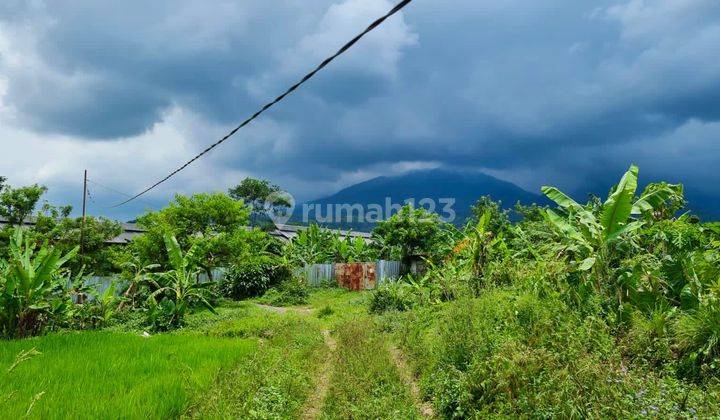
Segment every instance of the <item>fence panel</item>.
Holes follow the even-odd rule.
[[[212,281],[218,282],[223,280],[225,277],[227,272],[227,268],[222,267],[218,267],[211,270],[212,276]],[[209,282],[210,279],[207,273],[204,271],[198,274],[197,279],[198,283],[202,283]]]
[[[377,263],[376,273],[378,286],[383,284],[387,282],[393,282],[398,280],[401,274],[401,263],[398,261],[378,260]]]
[[[337,283],[341,286],[350,290],[357,291],[364,289],[373,289],[376,285],[376,263],[335,263],[335,276]]]
[[[333,264],[313,264],[311,265],[306,265],[303,270],[303,272],[307,281],[310,286],[320,286],[323,282],[334,281],[334,268]]]
[[[402,264],[398,261],[379,260],[374,263],[349,263],[327,264],[317,264],[307,265],[303,268],[296,271],[296,275],[303,275],[307,280],[309,286],[318,286],[325,282],[343,283],[338,279],[341,277],[349,284],[344,285],[352,290],[368,289],[372,289],[386,282],[393,282],[400,278],[402,270]]]

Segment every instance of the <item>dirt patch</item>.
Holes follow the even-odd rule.
[[[435,418],[434,410],[431,405],[427,402],[422,401],[420,394],[420,390],[416,380],[411,370],[408,366],[404,354],[396,347],[390,344],[389,348],[389,352],[401,378],[409,388],[418,410],[423,417],[428,418]]]
[[[331,336],[329,330],[322,330],[325,343],[329,350],[327,357],[315,385],[315,391],[308,399],[300,418],[305,419],[317,419],[321,412],[329,389],[330,379],[332,368],[333,356],[337,346],[335,339]]]

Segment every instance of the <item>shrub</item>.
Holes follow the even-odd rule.
[[[289,306],[306,304],[309,296],[309,290],[307,285],[300,279],[295,278],[291,278],[284,281],[276,287],[269,290],[265,294],[261,299],[261,302],[275,306]]]
[[[120,303],[123,299],[116,296],[116,284],[112,282],[101,294],[96,290],[90,290],[89,294],[93,298],[81,304],[74,305],[72,313],[73,315],[69,323],[72,328],[83,329],[101,328],[107,326],[116,317]]]
[[[323,318],[328,317],[334,314],[334,311],[332,307],[328,305],[327,305],[322,308],[318,310],[316,314],[318,318]]]
[[[220,284],[220,291],[222,295],[236,300],[259,296],[263,295],[267,290],[291,278],[291,273],[288,267],[275,259],[267,257],[259,257],[239,262],[231,266],[226,276]]]
[[[669,377],[661,378],[624,364],[609,327],[599,317],[583,316],[557,298],[542,298],[514,290],[488,289],[478,298],[450,302],[438,313],[430,315],[430,326],[414,317],[407,317],[408,324],[402,332],[407,346],[420,347],[424,350],[408,350],[420,372],[423,395],[433,399],[438,416],[446,418],[520,417],[530,415],[543,418],[598,417],[675,417],[708,415],[718,409],[716,397],[693,385],[689,385]]]
[[[406,282],[396,282],[383,284],[373,291],[370,299],[369,310],[373,313],[381,313],[390,310],[404,311],[410,309],[416,305],[416,298],[412,286]]]
[[[645,363],[653,367],[661,367],[672,359],[669,334],[672,318],[675,311],[659,307],[647,314],[636,310],[630,316],[630,325],[628,331],[620,341],[621,349],[624,355],[636,362]]]
[[[720,304],[714,302],[701,305],[695,311],[683,314],[678,318],[675,328],[675,338],[678,349],[685,359],[683,365],[685,374],[696,376],[703,373],[712,373],[717,374],[720,370]]]

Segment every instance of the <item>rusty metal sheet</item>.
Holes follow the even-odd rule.
[[[335,272],[335,277],[338,284],[343,287],[353,291],[358,291],[364,289],[373,288],[376,286],[375,263],[339,263],[334,266]]]
[[[374,289],[376,286],[376,263],[363,263],[363,287],[366,289]]]

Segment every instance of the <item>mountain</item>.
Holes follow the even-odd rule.
[[[408,199],[414,199],[417,208],[420,204],[427,208],[434,204],[436,213],[443,217],[452,215],[446,206],[456,214],[451,221],[456,224],[462,224],[470,214],[470,208],[481,196],[490,195],[494,201],[501,201],[504,208],[511,208],[518,202],[525,204],[548,204],[547,199],[541,195],[528,192],[513,184],[476,171],[461,171],[441,169],[415,171],[396,176],[382,176],[350,186],[328,197],[310,201],[299,205],[293,213],[292,222],[301,223],[305,222],[303,215],[307,214],[310,222],[317,221],[324,225],[366,231],[371,229],[377,219],[378,209],[382,208],[381,219],[389,216],[388,200],[394,207],[392,213]],[[352,216],[349,221],[347,215],[352,208]],[[446,199],[454,199],[450,205]]]

